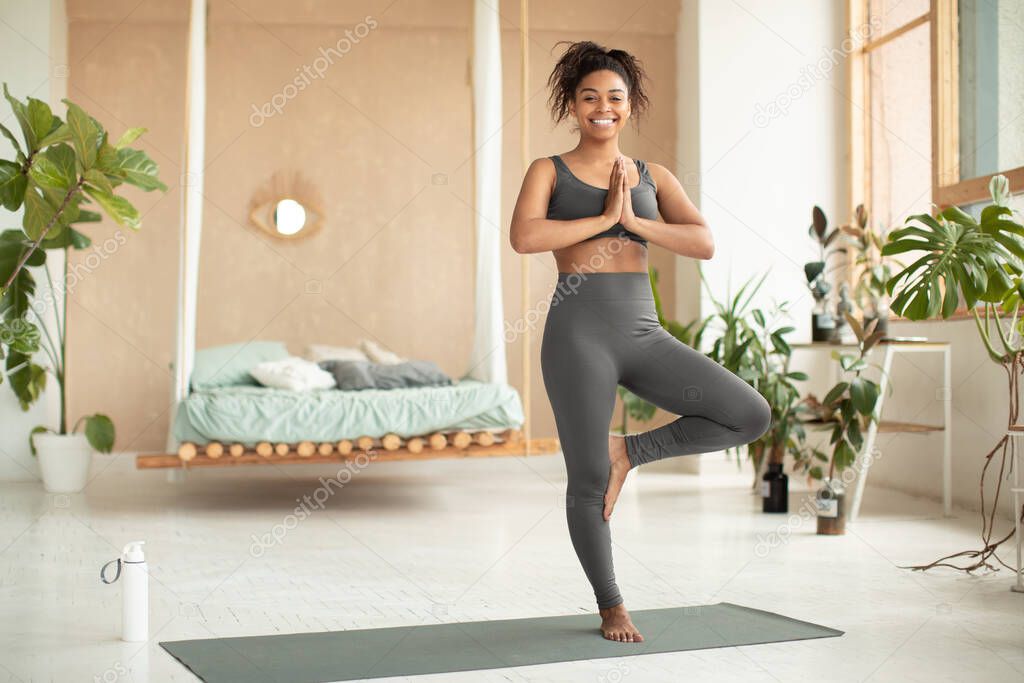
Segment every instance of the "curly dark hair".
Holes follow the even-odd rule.
[[[556,125],[569,115],[569,106],[575,99],[576,89],[583,78],[591,72],[606,69],[619,74],[626,83],[632,118],[638,129],[638,119],[648,110],[649,102],[645,87],[648,77],[639,59],[624,50],[606,48],[591,41],[575,42],[564,40],[554,44],[569,43],[568,47],[556,64],[547,81],[551,91],[548,101],[552,116]]]

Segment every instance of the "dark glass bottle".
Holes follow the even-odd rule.
[[[783,471],[783,463],[769,463],[767,472],[762,476],[762,490],[763,512],[768,513],[788,513],[788,477]]]

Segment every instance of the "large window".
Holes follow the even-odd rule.
[[[1024,0],[848,0],[850,30],[868,36],[850,56],[851,127],[850,156],[851,202],[865,204],[874,225],[888,230],[902,225],[907,216],[956,204],[978,210],[988,200],[988,180],[998,172],[1008,176],[1012,193],[1024,192]],[[953,318],[969,315],[962,307]]]
[[[853,203],[864,202],[877,222],[887,226],[899,225],[907,215],[929,211],[933,203],[941,207],[983,201],[987,196],[988,178],[997,173],[1008,175],[1013,192],[1024,190],[1024,0],[849,0],[851,27],[870,27],[869,37],[852,56],[850,74],[852,98],[851,189]]]

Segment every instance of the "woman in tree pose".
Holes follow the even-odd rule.
[[[766,432],[772,419],[768,402],[750,385],[699,351],[677,340],[658,323],[648,271],[647,245],[650,241],[686,258],[711,259],[715,250],[712,233],[674,175],[662,165],[622,156],[618,139],[629,118],[642,115],[649,103],[645,88],[647,78],[640,62],[629,53],[584,41],[570,44],[550,74],[550,106],[555,123],[571,117],[578,124],[579,142],[570,152],[534,160],[526,172],[512,218],[509,241],[517,253],[553,252],[559,273],[543,333],[541,360],[543,380],[553,410],[567,472],[566,513],[571,541],[595,594],[604,638],[632,643],[644,640],[628,614],[614,574],[609,523],[612,511],[628,471],[645,463],[669,457],[715,451],[752,442]],[[617,435],[608,432],[618,385],[680,418],[671,423],[645,432]]]

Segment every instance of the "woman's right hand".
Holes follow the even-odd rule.
[[[613,225],[619,221],[621,215],[624,198],[622,178],[624,174],[624,164],[620,156],[613,165],[609,182],[609,188],[606,199],[604,211],[602,215],[606,219]]]

